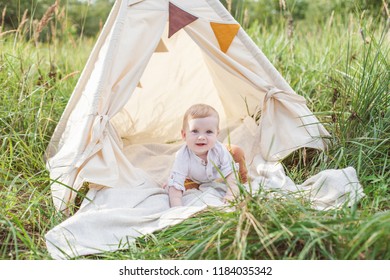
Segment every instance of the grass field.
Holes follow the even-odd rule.
[[[375,16],[359,12],[339,12],[322,14],[319,21],[315,16],[295,21],[282,15],[270,25],[255,21],[248,23],[247,32],[296,91],[307,99],[308,105],[318,116],[332,135],[331,148],[325,152],[310,152],[305,159],[301,153],[296,153],[284,161],[289,176],[297,183],[324,169],[352,166],[356,169],[366,195],[356,206],[327,211],[314,211],[306,202],[290,198],[286,200],[270,199],[261,194],[254,197],[244,196],[241,209],[231,213],[223,213],[210,209],[176,226],[138,239],[129,250],[82,258],[116,259],[390,259],[390,117],[389,24],[387,10],[382,8],[382,14]],[[25,26],[13,32],[0,32],[0,259],[49,259],[43,235],[66,218],[56,213],[51,200],[49,175],[45,168],[43,157],[47,144],[95,42],[95,38],[78,38],[65,32],[44,42],[37,42]]]

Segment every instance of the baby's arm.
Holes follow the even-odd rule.
[[[220,173],[225,177],[225,182],[227,186],[227,191],[225,196],[223,200],[225,202],[233,201],[238,195],[239,193],[239,189],[237,185],[237,180],[235,172],[234,173],[235,170],[231,164],[235,161],[234,160],[231,154],[228,150],[226,146],[221,144],[220,146],[219,144],[220,161],[221,165],[220,169]]]
[[[182,201],[183,193],[185,190],[184,184],[186,177],[188,173],[188,164],[189,160],[188,158],[188,154],[185,150],[186,146],[182,146],[176,154],[175,159],[173,166],[171,170],[170,176],[166,185],[168,192],[170,204],[171,207],[181,206],[183,205]]]
[[[226,178],[227,187],[227,191],[225,196],[224,198],[224,202],[232,201],[236,198],[239,193],[239,189],[237,185],[236,179],[234,174],[232,171]]]
[[[181,190],[179,190],[174,187],[168,187],[168,191],[170,203],[170,207],[182,206],[182,201],[183,191]]]

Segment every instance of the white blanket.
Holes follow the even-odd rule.
[[[138,160],[140,172],[147,170],[155,176],[145,175],[145,182],[137,187],[100,188],[96,186],[91,187],[78,212],[48,232],[45,236],[48,250],[54,259],[65,259],[85,255],[117,250],[127,248],[136,238],[179,223],[210,206],[223,208],[224,205],[222,201],[226,188],[223,184],[217,183],[202,185],[199,190],[190,190],[185,192],[183,199],[184,207],[170,208],[168,196],[165,190],[161,188],[160,183],[169,171],[168,165],[173,159],[173,154],[177,148],[170,145],[145,145],[143,146],[130,146],[126,151],[128,158],[148,158],[144,162]],[[300,185],[296,185],[285,173],[281,164],[277,163],[268,163],[257,156],[253,161],[250,173],[252,180],[249,189],[255,194],[259,188],[278,190],[285,192],[293,192],[300,195],[304,195],[312,204],[313,208],[321,210],[338,207],[345,204],[351,205],[357,201],[364,195],[355,171],[352,167],[340,170],[325,170],[310,178]]]

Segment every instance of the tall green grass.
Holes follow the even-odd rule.
[[[0,38],[0,175],[0,259],[34,259],[47,258],[44,241],[42,237],[45,232],[58,223],[60,215],[54,212],[50,196],[50,179],[45,167],[43,155],[52,133],[74,87],[78,76],[93,44],[92,40],[85,40],[77,45],[68,45],[63,43],[37,44],[33,41],[28,41],[17,35],[11,34]]]
[[[252,22],[247,29],[248,33],[295,90],[306,98],[309,106],[318,116],[332,135],[332,145],[327,152],[299,151],[284,161],[289,176],[299,182],[323,169],[355,166],[366,195],[357,205],[323,212],[312,210],[308,202],[295,198],[269,198],[268,194],[262,192],[255,196],[243,194],[237,211],[228,213],[208,209],[180,224],[138,239],[126,250],[81,258],[118,259],[390,259],[390,233],[389,154],[390,147],[389,52],[389,25],[385,20],[358,14],[342,14],[334,13],[320,23],[308,24],[308,20],[292,21],[284,16],[270,26]],[[59,119],[94,43],[94,39],[74,38],[70,41],[57,38],[43,43],[27,38],[21,33],[7,33],[0,36],[0,259],[49,259],[43,235],[66,218],[55,211],[51,201],[49,173],[45,170],[43,155],[51,135]]]

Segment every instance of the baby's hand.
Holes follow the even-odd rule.
[[[166,189],[168,185],[169,184],[165,183],[163,185],[162,183],[162,188],[165,189]]]
[[[232,203],[235,199],[235,197],[231,194],[228,195],[228,194],[224,196],[223,201],[224,204],[228,204]]]

